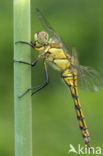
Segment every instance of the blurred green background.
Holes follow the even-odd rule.
[[[76,46],[79,52],[79,59],[81,64],[95,67],[102,72],[103,70],[103,0],[67,0],[50,0],[52,1],[44,0],[31,0],[31,9],[32,39],[34,33],[40,31],[44,30],[41,25],[35,13],[35,8],[39,8],[43,13],[56,31],[61,35],[64,41],[70,50],[72,46]],[[32,118],[33,128],[33,156],[68,156],[69,144],[73,144],[76,149],[79,142],[83,147],[84,145],[78,125],[75,112],[74,105],[69,89],[61,80],[60,75],[57,71],[48,66],[48,70],[50,79],[50,83],[48,86],[32,97],[33,101],[32,110],[33,114]],[[7,1],[5,0],[0,0],[0,31],[1,29],[0,38],[1,36],[0,45],[0,156],[14,156],[14,117],[13,94],[13,5],[12,0]],[[91,145],[95,147],[95,146],[99,146],[103,149],[103,109],[103,87],[101,87],[100,91],[96,93],[88,92],[84,90],[79,90],[79,95],[82,107],[83,108],[87,123],[91,138]],[[32,86],[34,86],[41,83],[45,81],[43,68],[42,59],[32,71]],[[36,57],[37,53],[32,50],[32,59]],[[70,155],[76,155],[71,153]]]

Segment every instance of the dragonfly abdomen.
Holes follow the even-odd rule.
[[[82,109],[80,103],[78,95],[77,86],[77,77],[76,73],[73,73],[68,69],[62,73],[62,76],[65,82],[69,87],[71,92],[71,94],[74,100],[74,103],[76,111],[77,118],[79,122],[79,127],[80,127],[83,138],[84,141],[87,146],[90,147],[89,142],[90,142],[89,138],[89,134],[86,123],[84,117]]]

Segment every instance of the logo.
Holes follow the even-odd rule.
[[[93,147],[89,148],[85,145],[83,148],[79,143],[77,148],[76,150],[72,144],[69,145],[70,148],[68,152],[68,154],[72,153],[79,154],[95,154],[99,155],[103,152],[102,151],[101,147],[97,146],[99,147]]]

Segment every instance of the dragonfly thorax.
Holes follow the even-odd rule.
[[[48,41],[48,34],[47,33],[42,31],[42,32],[35,33],[34,36],[34,42],[36,45],[36,47],[41,47],[45,45],[47,45]]]

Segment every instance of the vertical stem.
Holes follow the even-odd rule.
[[[27,65],[18,63],[14,63],[14,98],[15,106],[14,104],[15,118],[15,156],[32,156],[32,118],[31,99],[31,94],[30,92],[28,93],[23,97],[22,98],[18,98],[25,90],[31,87],[31,67],[30,67]],[[30,48],[28,45],[22,44],[15,44],[16,41],[25,41],[30,42],[30,33],[31,35],[30,27],[31,29],[30,22],[30,0],[13,0],[14,10],[14,60],[22,60],[26,62],[30,62],[31,60]]]

